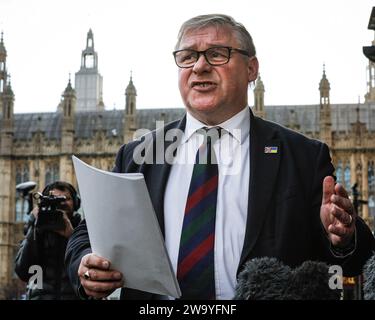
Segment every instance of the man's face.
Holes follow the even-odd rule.
[[[258,62],[256,58],[250,58],[232,50],[230,59],[228,63],[220,66],[212,66],[208,64],[203,55],[200,55],[199,59],[193,67],[184,69],[179,68],[179,89],[184,103],[189,112],[197,119],[209,125],[213,125],[218,124],[228,119],[243,109],[247,104],[247,97],[248,83],[256,79],[258,70]],[[202,51],[215,46],[225,46],[242,49],[232,30],[228,27],[224,26],[219,28],[211,26],[200,29],[187,31],[181,40],[179,49],[190,49]]]
[[[54,189],[50,192],[55,196],[65,196],[66,198],[67,199],[59,204],[58,209],[60,209],[66,212],[69,218],[72,217],[74,210],[74,205],[73,200],[69,191],[67,190],[64,191],[56,189]]]

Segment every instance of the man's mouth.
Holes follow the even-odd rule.
[[[213,82],[207,81],[193,81],[191,85],[192,88],[208,88],[214,86],[215,86],[217,85]]]

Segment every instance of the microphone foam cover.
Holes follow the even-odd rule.
[[[238,283],[236,289],[235,300],[278,300],[283,299],[283,293],[288,282],[291,276],[291,269],[275,258],[263,257],[253,259],[247,262],[238,277]]]
[[[339,300],[341,297],[341,290],[337,289],[331,289],[329,286],[329,279],[334,275],[329,273],[329,267],[326,263],[313,261],[306,261],[301,265],[293,270],[291,279],[285,292],[285,299],[292,300]]]
[[[367,300],[375,300],[375,255],[373,255],[366,263],[364,266],[363,270],[364,284],[363,288],[364,294],[364,299]]]

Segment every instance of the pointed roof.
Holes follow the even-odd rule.
[[[2,55],[6,56],[7,53],[4,45],[3,38],[3,32],[1,32],[0,45],[0,55]]]
[[[257,80],[256,81],[255,89],[253,90],[260,91],[265,91],[264,85],[262,79],[261,81],[261,77],[259,73]]]
[[[4,95],[13,96],[14,98],[14,93],[11,86],[11,78],[9,73],[8,78],[7,85],[5,86],[4,91]]]
[[[94,48],[94,39],[92,29],[90,28],[87,34],[86,45],[85,49],[83,51],[82,49],[81,58],[81,66],[80,71],[86,72],[88,69],[90,73],[93,70],[97,70],[98,66],[98,56]],[[89,66],[86,65],[87,60],[86,60],[88,56],[93,56],[93,63],[91,66],[91,60]]]
[[[319,85],[319,89],[320,91],[325,90],[330,90],[330,84],[326,76],[325,69],[325,64],[323,64],[323,75]]]
[[[64,95],[63,93],[64,96],[72,94],[75,94],[75,90],[73,88],[71,84],[70,73],[69,76],[69,80],[67,86],[64,91]]]
[[[137,95],[135,86],[134,85],[132,79],[132,74],[131,72],[130,79],[130,80],[125,92],[126,95]]]
[[[94,51],[94,38],[92,29],[90,28],[87,34],[86,45],[86,49],[84,50],[89,51]],[[89,40],[91,40],[91,44],[90,42]]]

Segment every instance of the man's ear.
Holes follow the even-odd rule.
[[[255,56],[250,58],[249,57],[248,66],[248,81],[249,83],[256,80],[258,75],[259,63],[256,57]]]

